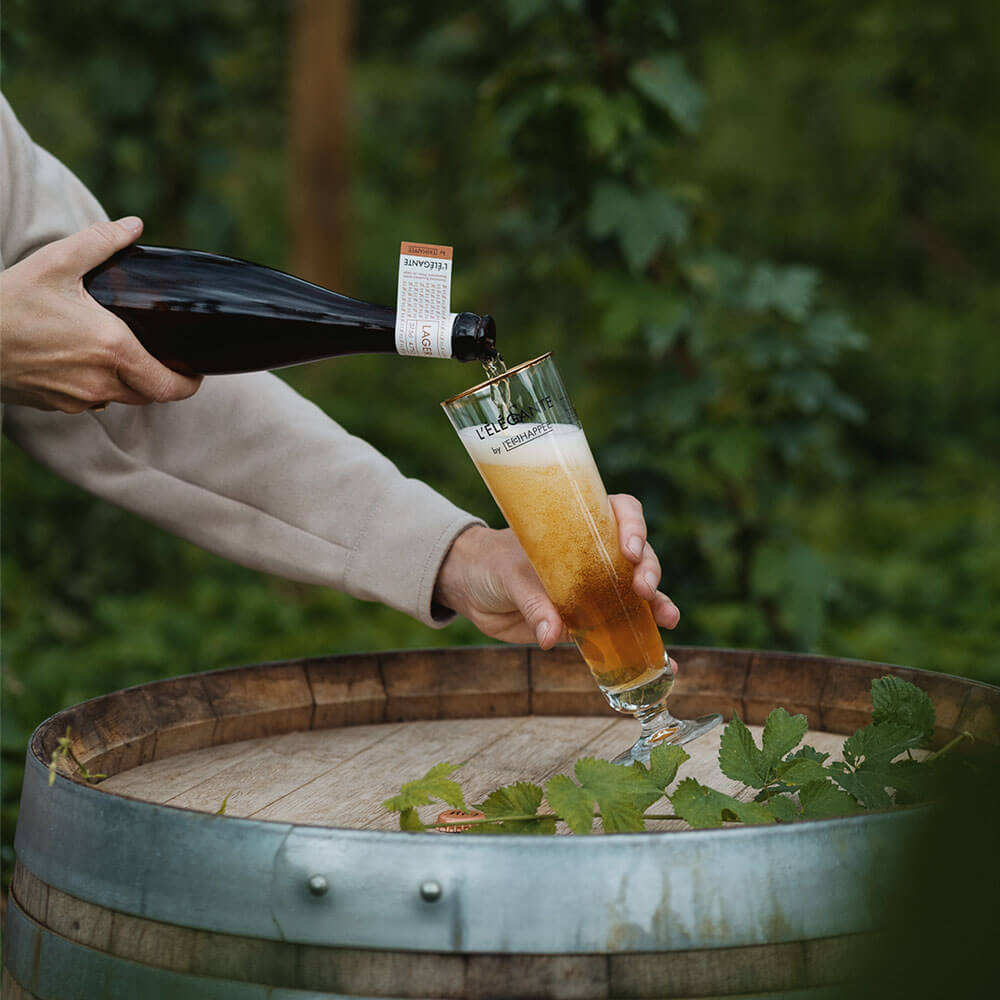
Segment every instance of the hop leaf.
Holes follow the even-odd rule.
[[[805,758],[797,758],[780,763],[776,769],[776,779],[789,789],[795,788],[814,781],[823,780],[827,774],[822,764],[814,760]]]
[[[789,822],[794,821],[800,818],[800,814],[799,809],[795,802],[792,798],[785,795],[775,795],[766,802],[765,807],[779,822]]]
[[[831,781],[824,779],[805,784],[799,792],[799,801],[802,811],[802,819],[828,818],[856,814],[863,811],[854,797],[838,788]]]
[[[650,781],[659,789],[664,789],[672,783],[680,766],[690,758],[689,754],[680,746],[665,744],[661,744],[654,747],[651,752],[649,769],[648,773]]]
[[[764,760],[770,768],[774,768],[781,759],[798,745],[808,729],[808,721],[804,715],[791,716],[784,708],[775,708],[767,717],[762,738]]]
[[[720,827],[724,821],[739,821],[748,824],[759,824],[774,823],[777,819],[767,806],[754,802],[743,802],[731,796],[703,786],[695,778],[686,778],[679,784],[670,798],[675,812],[695,828]]]
[[[383,807],[390,811],[403,813],[418,806],[427,805],[436,799],[442,800],[453,807],[467,811],[462,791],[457,783],[446,778],[462,765],[443,762],[434,766],[421,778],[405,783],[401,788],[398,794],[383,802]]]
[[[829,766],[829,774],[837,784],[868,809],[883,809],[892,806],[891,798],[885,788],[887,776],[886,769],[872,765],[853,770],[842,762],[835,762]]]
[[[602,816],[603,825],[606,832],[638,832],[645,828],[642,813],[664,793],[651,781],[645,769],[640,764],[625,768],[607,761],[590,758],[584,758],[576,762],[574,773],[581,786],[596,800]]]
[[[843,749],[844,759],[851,768],[856,768],[864,762],[871,764],[880,762],[887,763],[905,751],[919,746],[922,739],[921,733],[909,726],[891,721],[887,721],[877,725],[873,724],[857,731],[844,742]]]
[[[873,680],[871,691],[873,710],[872,716],[874,725],[895,724],[910,730],[916,740],[915,746],[924,746],[931,741],[936,719],[933,704],[925,691],[897,676],[887,675]]]
[[[588,790],[578,785],[565,775],[557,775],[550,779],[545,788],[546,798],[549,804],[570,827],[575,834],[589,834],[592,829],[596,799]]]
[[[738,715],[735,715],[722,734],[719,753],[719,765],[723,773],[732,779],[754,788],[764,788],[768,782],[769,770],[764,755],[756,745],[752,735]]]
[[[665,110],[682,130],[692,134],[699,130],[705,99],[703,91],[688,73],[682,58],[674,53],[664,53],[643,60],[632,67],[629,75],[631,81],[638,91]]]
[[[815,761],[822,764],[830,757],[830,752],[821,752],[809,745],[804,745],[784,759],[788,762],[799,759],[806,759]]]
[[[529,782],[518,782],[495,790],[479,807],[490,822],[474,825],[471,833],[515,833],[546,834],[555,832],[555,817],[536,816],[543,797],[542,787]],[[524,816],[535,817],[529,819]]]

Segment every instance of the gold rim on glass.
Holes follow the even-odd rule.
[[[464,397],[475,393],[482,389],[512,376],[551,357],[553,352],[547,352],[541,356],[519,364],[505,372],[484,381],[442,402],[441,406],[447,406]]]

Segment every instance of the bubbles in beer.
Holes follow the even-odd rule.
[[[518,424],[516,436],[480,436],[475,428],[468,428],[460,435],[507,521],[516,534],[600,686],[607,691],[631,689],[663,673],[664,649],[649,605],[635,593],[632,585],[633,565],[620,553],[614,516],[583,431],[573,424]]]

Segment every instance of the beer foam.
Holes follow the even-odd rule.
[[[593,463],[592,455],[583,430],[575,425],[530,423],[517,423],[491,435],[485,434],[483,428],[471,427],[460,430],[459,435],[470,456],[476,464],[503,465],[522,467],[559,465],[573,466]]]

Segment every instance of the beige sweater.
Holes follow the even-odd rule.
[[[302,582],[327,586],[394,607],[431,626],[441,626],[452,617],[444,608],[432,607],[432,592],[439,567],[456,535],[477,521],[418,480],[405,478],[385,456],[349,433],[271,373],[207,377],[199,391],[186,401],[140,407],[112,404],[105,412],[70,415],[8,405],[3,412],[3,432],[34,458],[71,482],[215,553],[252,568]],[[0,96],[0,166],[3,184],[0,200],[0,268],[10,266],[33,251],[107,216],[83,184],[52,156],[34,144]],[[72,538],[73,526],[66,525],[67,542]]]

